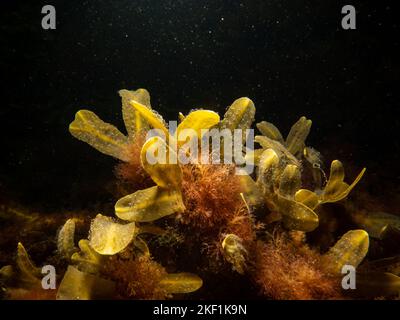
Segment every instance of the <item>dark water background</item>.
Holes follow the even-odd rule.
[[[195,107],[212,108],[221,114],[235,98],[249,96],[256,104],[258,122],[264,119],[272,122],[286,133],[294,122],[303,114],[314,121],[308,143],[325,153],[328,162],[336,157],[348,165],[351,174],[365,166],[372,194],[391,193],[399,182],[399,137],[400,121],[397,116],[399,104],[399,11],[395,10],[394,1],[331,1],[263,0],[241,1],[153,0],[74,1],[70,0],[36,1],[3,1],[0,16],[0,64],[2,81],[0,107],[1,133],[0,199],[11,199],[30,206],[39,206],[49,210],[79,208],[108,195],[103,184],[113,178],[112,167],[115,161],[71,137],[67,129],[77,110],[86,107],[96,112],[102,119],[123,129],[118,89],[146,87],[152,95],[152,106],[168,120],[176,120],[178,111],[186,112]],[[341,7],[350,3],[357,8],[357,30],[346,31],[341,29]],[[41,27],[41,7],[46,4],[53,4],[57,11],[57,29],[45,31]]]

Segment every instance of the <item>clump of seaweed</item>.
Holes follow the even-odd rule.
[[[73,219],[68,220],[60,230],[57,241],[59,258],[65,263],[66,272],[57,281],[57,299],[87,299],[110,298],[133,299],[165,299],[177,294],[194,292],[202,286],[201,277],[187,272],[169,273],[170,269],[180,270],[181,266],[170,264],[180,254],[184,256],[187,266],[203,274],[207,273],[207,263],[215,276],[231,272],[257,285],[262,296],[275,299],[339,299],[353,297],[341,289],[341,271],[344,265],[354,266],[361,280],[355,291],[362,297],[374,291],[375,297],[399,295],[400,279],[396,260],[377,261],[371,264],[363,263],[369,249],[370,237],[388,242],[400,233],[396,218],[375,213],[359,214],[349,210],[350,218],[359,229],[340,231],[336,228],[326,229],[327,219],[337,219],[326,213],[325,208],[330,203],[341,203],[364,175],[364,168],[351,184],[346,183],[343,165],[338,159],[331,162],[329,176],[324,172],[322,158],[319,152],[305,143],[311,128],[312,121],[303,116],[293,125],[285,140],[279,130],[271,123],[263,121],[256,125],[261,134],[255,137],[258,148],[254,150],[243,150],[242,155],[248,160],[253,160],[256,168],[254,175],[240,171],[241,163],[225,164],[211,164],[203,160],[214,157],[214,150],[210,149],[205,158],[199,157],[198,146],[203,136],[203,130],[215,128],[232,132],[236,129],[250,129],[254,120],[255,107],[252,101],[245,97],[235,100],[221,119],[218,114],[210,110],[197,109],[185,116],[180,114],[180,122],[172,136],[165,121],[150,105],[150,95],[144,88],[135,91],[121,90],[122,109],[127,135],[122,134],[117,128],[99,119],[92,111],[79,110],[69,128],[72,135],[104,153],[120,160],[116,170],[117,176],[130,185],[130,193],[115,202],[115,218],[98,214],[91,222],[88,238],[75,243],[75,223]],[[17,265],[24,283],[15,285],[37,291],[40,275],[22,245],[18,246]],[[168,268],[164,268],[150,253],[158,237],[160,246],[175,246],[168,253]],[[310,240],[308,236],[320,229],[329,231],[331,239],[339,239],[325,251],[323,246]],[[158,150],[165,150],[165,162],[152,162],[147,155],[160,156]],[[194,145],[178,138],[186,129],[191,129],[192,134],[185,137],[198,143]],[[170,161],[183,156],[193,162]],[[173,241],[168,241],[170,231],[179,236]],[[160,135],[147,136],[148,131],[156,129]],[[11,279],[10,270],[6,268],[2,272]],[[229,142],[220,137],[222,147]],[[145,241],[150,234],[155,240]],[[373,281],[373,276],[382,281]],[[190,266],[191,259],[196,266]]]
[[[327,272],[321,264],[321,256],[315,251],[311,249],[302,241],[295,241],[291,238],[290,234],[279,231],[274,234],[274,238],[268,242],[259,244],[258,253],[255,263],[254,272],[255,281],[259,286],[262,294],[271,299],[298,299],[302,300],[315,299],[339,299],[343,298],[341,294],[340,279],[339,275],[332,275]]]
[[[167,274],[164,268],[152,260],[149,256],[131,257],[124,259],[118,255],[117,255],[110,258],[104,266],[103,274],[116,283],[117,298],[119,297],[123,299],[156,299],[158,300],[167,298],[167,293],[160,284],[162,280]]]

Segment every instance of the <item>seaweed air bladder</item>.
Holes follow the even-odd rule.
[[[58,250],[51,259],[62,266],[54,299],[167,299],[192,295],[205,298],[210,296],[210,282],[220,278],[228,279],[227,286],[240,280],[256,290],[253,295],[273,299],[349,299],[355,297],[392,297],[400,292],[400,281],[398,269],[388,267],[385,272],[378,268],[371,273],[364,266],[369,247],[374,215],[353,219],[357,228],[352,229],[348,224],[330,231],[335,242],[326,249],[313,235],[326,227],[326,209],[333,203],[342,204],[364,175],[365,167],[351,182],[346,182],[343,163],[337,159],[331,162],[329,172],[324,172],[320,153],[306,143],[313,122],[303,116],[292,126],[286,137],[270,122],[264,121],[255,124],[259,134],[254,137],[255,149],[243,147],[255,120],[255,105],[248,97],[239,98],[230,105],[222,118],[212,110],[195,109],[186,115],[179,114],[179,124],[171,131],[165,120],[152,108],[148,91],[144,89],[130,91],[125,89],[118,92],[122,99],[122,114],[127,134],[121,133],[116,127],[103,121],[90,110],[79,110],[69,128],[70,134],[106,155],[117,159],[117,177],[129,184],[132,191],[115,200],[114,212],[98,214],[94,211],[87,239],[76,239],[76,224],[73,218],[66,221],[57,236]],[[16,265],[3,267],[1,274],[10,289],[10,299],[19,288],[33,292],[40,292],[40,273],[22,244],[19,244]],[[352,294],[342,289],[342,268],[347,265],[354,267],[363,279]],[[229,133],[217,137],[219,148],[211,145],[205,151],[200,149],[207,130]],[[226,154],[219,150],[228,146],[235,155],[230,163],[224,163]],[[242,147],[238,150],[227,137],[235,137]],[[243,164],[253,163],[256,169],[249,171],[244,169]],[[180,159],[180,155],[192,160],[188,162],[168,160]],[[390,225],[395,227],[398,221],[391,216]],[[186,139],[176,138],[187,129]],[[152,161],[162,154],[164,161]],[[375,231],[371,236],[380,236],[381,232]],[[347,215],[354,217],[354,212],[348,210]],[[374,276],[383,281],[370,281]],[[155,129],[159,134],[148,134]]]

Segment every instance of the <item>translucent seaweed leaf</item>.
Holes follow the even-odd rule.
[[[17,252],[16,263],[21,273],[22,279],[23,281],[33,285],[40,285],[42,276],[40,268],[37,268],[31,260],[28,254],[21,242],[18,243]]]
[[[279,158],[276,152],[272,149],[267,149],[261,154],[258,169],[258,175],[257,182],[261,183],[264,187],[266,192],[270,193],[274,193],[274,187],[276,170],[279,164]]]
[[[163,188],[176,188],[180,187],[182,176],[182,172],[177,160],[176,152],[167,145],[164,140],[157,136],[149,139],[146,142],[143,146],[141,152],[141,161],[143,167],[157,185]]]
[[[361,228],[366,230],[371,237],[379,239],[381,238],[382,233],[388,225],[391,225],[392,227],[400,229],[400,217],[395,215],[390,214],[385,212],[375,212],[371,211],[366,213],[358,212],[352,214],[352,220]]]
[[[335,160],[331,163],[329,180],[327,182],[324,192],[326,195],[326,197],[330,197],[343,190],[342,184],[345,176],[344,170],[343,166],[341,162],[337,160]]]
[[[254,150],[248,151],[245,156],[245,162],[248,163],[252,163],[256,166],[260,165],[259,164],[260,158],[262,154],[264,151],[264,149],[256,149]]]
[[[142,238],[138,237],[137,236],[134,240],[134,246],[140,251],[142,255],[149,257],[150,257],[150,251],[147,244]]]
[[[367,232],[363,230],[352,230],[343,235],[339,241],[324,255],[324,263],[329,270],[334,273],[341,273],[342,267],[345,265],[350,265],[356,268],[362,261],[366,255],[368,251],[369,245],[369,237]]]
[[[162,228],[152,224],[147,224],[143,225],[137,226],[137,230],[136,232],[138,235],[143,233],[147,233],[155,235],[163,235],[166,231]]]
[[[240,181],[243,195],[246,201],[249,206],[258,206],[264,203],[264,196],[262,190],[250,176],[246,174],[244,174],[239,176]]]
[[[89,245],[98,253],[104,255],[113,255],[125,249],[134,238],[136,234],[135,233],[136,227],[134,222],[127,224],[121,224],[114,222],[112,218],[108,217],[98,214],[92,222],[91,224],[89,236]]]
[[[124,135],[114,126],[103,121],[93,112],[86,110],[81,110],[76,113],[75,120],[70,124],[69,129],[70,133],[76,138],[87,143],[99,151],[103,153],[126,162],[129,161],[128,144],[128,138]]]
[[[219,115],[215,112],[208,110],[197,110],[188,114],[177,127],[178,135],[182,130],[189,129],[196,131],[197,136],[200,140],[202,136],[200,131],[203,129],[209,129],[219,123],[220,119]]]
[[[147,131],[149,128],[147,121],[143,119],[141,115],[131,106],[130,101],[133,100],[151,109],[150,100],[150,96],[149,92],[145,89],[138,89],[134,91],[123,89],[118,92],[121,98],[122,102],[122,112],[125,125],[129,138],[132,141],[137,133],[141,131]]]
[[[297,230],[307,232],[313,231],[317,228],[319,224],[319,220],[317,214],[312,210],[308,207],[301,203],[278,195],[278,203],[279,211],[283,217],[283,222],[285,227],[291,230]]]
[[[150,188],[138,191],[130,195],[128,195],[118,200],[115,206],[115,210],[116,214],[120,219],[129,221],[144,222],[153,221],[177,212],[183,212],[185,209],[180,191],[176,190],[163,189],[157,186],[155,186]]]
[[[0,280],[7,280],[11,279],[14,275],[14,271],[12,266],[11,265],[7,265],[0,268]]]
[[[133,108],[143,117],[152,128],[161,130],[165,135],[167,138],[169,135],[169,133],[165,123],[162,117],[153,110],[137,101],[131,99],[130,103]]]
[[[244,274],[246,267],[246,261],[248,253],[242,243],[242,239],[234,234],[227,234],[224,238],[222,242],[223,255],[228,262],[232,265],[234,270],[235,270],[240,274]]]
[[[307,162],[311,164],[312,167],[316,169],[321,169],[322,163],[322,157],[320,153],[315,149],[311,147],[305,147],[303,150],[303,155]]]
[[[270,123],[266,121],[262,121],[262,122],[256,124],[256,125],[258,129],[262,134],[263,135],[273,140],[275,140],[282,144],[283,145],[284,144],[284,140],[278,128],[271,123]]]
[[[113,298],[115,291],[115,286],[114,282],[99,277],[85,272],[83,272],[72,266],[69,266],[62,280],[57,293],[56,300],[79,300],[102,299],[109,299]]]
[[[359,181],[362,177],[366,170],[365,167],[356,178],[351,185],[346,184],[348,183],[343,182],[344,178],[344,169],[342,163],[337,160],[333,160],[331,166],[329,179],[321,196],[321,203],[336,202],[341,200],[345,198]]]
[[[73,219],[68,219],[61,229],[58,235],[57,242],[57,247],[58,251],[65,259],[69,260],[74,253],[78,251],[78,249],[75,245],[74,241],[75,229],[75,223]]]
[[[384,227],[380,236],[380,238],[382,241],[382,245],[389,248],[392,247],[396,249],[398,248],[398,245],[400,241],[400,229],[398,228],[393,227],[393,226],[389,224]]]
[[[290,197],[291,199],[300,188],[301,186],[301,176],[299,168],[297,166],[288,164],[285,168],[280,178],[279,191],[280,194],[285,197]]]
[[[374,270],[381,272],[388,272],[394,274],[398,276],[400,275],[400,256],[394,256],[392,257],[384,258],[372,261],[368,261],[368,267],[369,267]]]
[[[400,277],[397,276],[391,273],[385,273],[373,272],[371,273],[361,274],[357,274],[357,283],[356,290],[350,290],[357,295],[363,297],[381,297],[400,296]]]
[[[276,153],[280,159],[284,160],[283,162],[301,167],[300,161],[292,154],[281,144],[277,141],[271,139],[265,136],[255,136],[255,137],[254,141],[260,144],[261,145],[263,149],[273,149]]]
[[[313,121],[307,119],[303,116],[293,125],[286,139],[286,146],[288,150],[291,154],[295,155],[304,150],[305,145],[305,141],[310,131],[311,126]]]
[[[255,111],[255,107],[253,102],[249,98],[243,97],[234,101],[228,109],[225,114],[223,119],[220,124],[220,129],[230,129],[228,130],[240,129],[244,130],[250,128],[253,121],[254,121]]]
[[[188,293],[193,292],[197,290],[202,286],[203,282],[201,278],[194,274],[188,273],[177,273],[173,274],[168,274],[161,280],[159,284],[162,289],[163,290],[170,294],[177,293]]]
[[[305,189],[299,189],[295,194],[295,198],[294,196],[295,201],[299,202],[305,205],[311,209],[313,210],[314,209],[318,206],[319,202],[319,198],[317,194],[309,190]]]
[[[81,239],[78,244],[80,251],[73,254],[71,258],[72,263],[76,265],[79,270],[90,273],[97,273],[101,266],[103,259],[103,257],[92,248],[89,243],[89,240]]]

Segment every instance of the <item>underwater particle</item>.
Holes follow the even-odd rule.
[[[75,221],[72,219],[68,219],[60,230],[58,235],[57,242],[57,247],[59,254],[65,258],[65,259],[70,260],[71,256],[76,252],[78,251],[78,249],[75,245],[74,241],[75,231]]]
[[[99,277],[79,270],[73,266],[69,266],[60,284],[56,298],[58,300],[79,300],[102,299],[109,299],[113,297],[115,292],[115,286],[114,282]]]
[[[363,230],[352,230],[344,234],[330,250],[325,254],[323,258],[326,269],[333,273],[340,274],[343,266],[346,265],[350,265],[356,268],[362,261],[368,252],[369,244],[369,237],[367,232]]]
[[[135,236],[136,227],[134,222],[126,224],[121,224],[114,222],[112,218],[108,217],[98,214],[92,222],[91,225],[89,235],[89,245],[98,253],[104,255],[113,255],[125,249],[134,238]]]
[[[163,189],[157,186],[146,189],[137,191],[118,200],[115,205],[115,213],[120,219],[128,221],[141,222],[146,222],[153,221],[174,213],[184,211],[185,207],[183,203],[181,192],[177,190],[173,190]]]
[[[173,274],[168,274],[163,276],[159,284],[162,289],[166,292],[171,294],[182,293],[190,293],[196,291],[202,287],[203,282],[201,278],[194,274],[188,273],[175,273]]]
[[[228,262],[232,264],[234,270],[235,270],[240,274],[244,274],[246,267],[246,261],[248,253],[242,243],[242,239],[234,234],[227,234],[224,238],[222,242],[223,255]]]

